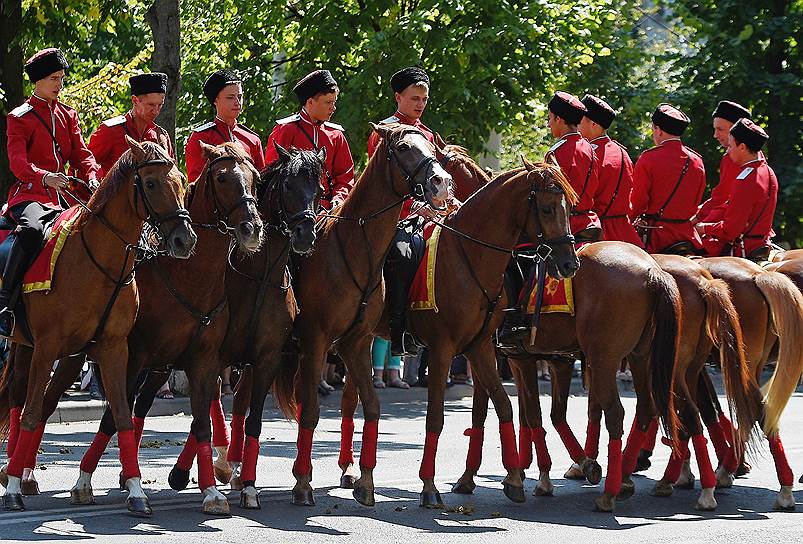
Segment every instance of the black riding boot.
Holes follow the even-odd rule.
[[[515,346],[522,330],[529,327],[529,320],[520,306],[526,306],[526,301],[520,301],[519,298],[527,278],[531,273],[532,261],[526,259],[519,263],[515,258],[510,261],[505,273],[504,284],[511,306],[505,310],[503,324],[498,330],[498,342],[499,346],[511,349]],[[525,299],[530,295],[526,294]]]
[[[9,337],[13,334],[15,324],[14,313],[14,307],[19,293],[19,289],[28,266],[29,259],[19,240],[14,240],[5,267],[3,277],[2,288],[0,288],[0,336]]]
[[[402,263],[395,260],[388,260],[384,268],[388,301],[391,356],[398,356],[418,353],[415,344],[411,341],[405,342],[406,320],[406,309],[408,302],[408,286],[402,275]]]

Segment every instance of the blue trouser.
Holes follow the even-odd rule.
[[[388,356],[389,346],[389,342],[383,338],[375,337],[373,341],[372,350],[372,365],[374,370],[380,370],[385,368],[385,362]],[[401,369],[401,356],[390,356],[387,365],[387,369],[397,370]]]

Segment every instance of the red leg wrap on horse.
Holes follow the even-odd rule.
[[[7,442],[7,455],[9,459],[12,457],[19,437],[21,416],[22,412],[22,407],[15,407],[10,409],[9,424],[9,432]]]
[[[535,447],[538,468],[542,471],[546,471],[550,470],[552,464],[550,454],[549,454],[545,439],[546,433],[544,427],[539,427],[535,428],[530,428],[530,435],[531,433],[533,443]]]
[[[310,475],[312,470],[311,458],[313,439],[313,429],[308,429],[303,427],[299,427],[297,442],[297,457],[293,469],[293,474],[298,475]]]
[[[378,420],[364,422],[361,448],[360,453],[360,468],[372,469],[376,467],[376,462],[378,435]]]
[[[245,439],[245,444],[243,450],[241,475],[244,482],[254,482],[256,478],[256,467],[259,454],[259,440],[256,438],[248,435]]]
[[[229,434],[221,401],[218,399],[212,401],[210,405],[210,414],[212,426],[212,432],[213,438],[212,442],[215,447],[224,446],[228,447],[230,442]]]
[[[426,432],[425,442],[423,455],[419,472],[419,477],[423,480],[427,480],[434,479],[435,471],[435,463],[439,436],[440,435],[432,432]]]
[[[19,435],[14,454],[10,460],[7,469],[7,475],[21,478],[25,463],[27,459],[28,448],[29,448],[33,440],[34,432],[23,429],[21,429]]]
[[[519,457],[518,453],[514,426],[512,421],[499,423],[500,441],[501,439],[503,465],[506,470],[519,469]]]
[[[484,439],[484,427],[477,427],[464,430],[464,436],[469,436],[469,445],[466,460],[466,469],[475,472],[479,470],[482,460],[482,451]]]
[[[80,470],[87,473],[94,473],[101,457],[105,451],[112,436],[99,431],[95,436],[90,446],[83,456],[80,465]]]
[[[519,464],[520,468],[527,469],[531,466],[533,458],[532,443],[532,437],[530,429],[523,422],[520,424],[519,443],[518,447],[519,455]],[[471,448],[469,448],[469,453],[471,452]],[[467,430],[465,434],[469,432],[469,430]],[[468,434],[466,435],[470,436],[472,435]]]
[[[202,491],[210,487],[215,486],[214,474],[212,460],[212,452],[210,442],[204,442],[202,443],[198,443],[197,448],[198,477],[199,487]]]
[[[735,434],[735,429],[732,423],[728,417],[724,413],[719,415],[718,421],[724,433],[726,439],[729,445],[733,445],[733,437]]]
[[[192,467],[194,459],[197,453],[197,441],[195,435],[191,432],[188,437],[183,449],[176,462],[176,466],[180,469],[188,472]]]
[[[579,463],[585,456],[585,453],[583,449],[580,445],[574,434],[566,421],[563,421],[555,427],[571,458],[575,463]]]
[[[118,434],[119,458],[121,462],[123,475],[126,480],[135,477],[141,477],[138,461],[138,450],[133,430],[119,431]]]
[[[39,423],[37,426],[33,434],[31,443],[28,448],[27,455],[24,468],[35,468],[38,452],[42,439],[44,433],[45,423]]]
[[[689,451],[688,448],[688,440],[683,440],[679,447],[679,451],[673,452],[671,456],[663,477],[664,480],[673,484],[679,478],[685,458]]]
[[[587,427],[587,433],[584,451],[586,456],[592,459],[597,459],[599,451],[600,427],[600,423],[589,421]]]
[[[138,449],[139,448],[144,429],[144,419],[136,416],[132,416],[132,421],[134,428],[135,438]]]
[[[608,446],[608,465],[604,488],[605,493],[614,496],[618,495],[621,488],[622,478],[622,439],[610,440]]]
[[[707,447],[707,441],[703,434],[692,436],[692,442],[694,449],[700,475],[700,480],[702,488],[707,489],[713,489],[716,485],[716,477],[710,459]]]
[[[726,437],[723,429],[719,422],[715,422],[707,426],[707,428],[719,462],[730,474],[734,473],[738,467],[738,463],[735,454]]]
[[[646,438],[646,433],[640,430],[637,425],[634,425],[627,440],[627,443],[622,456],[622,474],[630,476],[635,469],[639,453],[642,448]]]
[[[653,452],[655,447],[656,440],[658,432],[659,421],[657,417],[652,419],[647,429],[644,442],[641,448],[646,451]]]
[[[343,417],[341,421],[341,433],[340,450],[338,462],[338,466],[342,469],[354,464],[353,438],[355,427],[353,418],[349,417]]]
[[[774,459],[778,479],[781,486],[792,486],[794,482],[794,476],[787,459],[779,434],[777,434],[769,439],[770,449]]]
[[[243,462],[243,452],[245,436],[244,426],[245,426],[245,415],[233,414],[231,422],[231,441],[227,456],[227,460],[231,462]]]

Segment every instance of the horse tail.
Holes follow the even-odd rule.
[[[770,308],[773,327],[779,339],[779,348],[776,366],[772,376],[763,389],[765,396],[765,417],[763,427],[765,434],[769,437],[778,433],[780,417],[803,372],[803,296],[794,283],[786,276],[780,273],[766,271],[754,276],[754,282],[767,301]]]
[[[720,279],[710,279],[700,288],[706,304],[706,328],[709,338],[719,349],[720,361],[725,388],[729,404],[732,421],[738,422],[738,430],[734,439],[735,456],[740,457],[747,444],[753,449],[760,437],[757,431],[756,423],[763,417],[763,405],[761,393],[757,384],[750,372],[745,355],[742,330],[737,312],[730,296],[730,290],[727,283]]]
[[[13,360],[13,348],[9,353],[6,361],[3,367],[0,377],[0,445],[7,439],[10,428],[10,420],[11,404],[10,389],[14,379]]]
[[[677,360],[681,322],[681,295],[672,275],[656,267],[649,270],[647,280],[647,288],[654,298],[653,319],[654,332],[650,359],[650,363],[653,399],[658,413],[661,418],[664,432],[672,438],[674,446],[678,444],[681,424],[675,408],[675,394],[673,376]]]
[[[272,393],[277,406],[288,420],[294,421],[298,421],[297,402],[295,392],[296,381],[299,365],[299,354],[297,350],[284,351],[281,355],[281,360],[277,375],[272,384]]]

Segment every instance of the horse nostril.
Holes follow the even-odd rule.
[[[173,244],[174,248],[179,249],[183,249],[184,247],[184,242],[182,238],[178,236],[177,236],[173,238]]]
[[[239,226],[240,233],[245,236],[248,237],[252,236],[255,231],[253,224],[249,222],[242,222]]]

